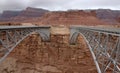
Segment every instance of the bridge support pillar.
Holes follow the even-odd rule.
[[[74,28],[70,28],[70,36],[69,41],[71,45],[75,45],[76,43],[77,37],[79,34],[79,30],[78,30]]]
[[[37,30],[37,31],[41,37],[43,41],[50,41],[50,30],[48,28],[44,28],[44,29]]]

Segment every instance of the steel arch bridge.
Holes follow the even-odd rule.
[[[109,71],[113,73],[120,73],[120,29],[101,28],[93,27],[85,27],[79,26],[81,27],[75,26],[71,26],[70,29],[70,44],[75,44],[78,36],[80,33],[83,36],[87,43],[90,50],[95,63],[98,71],[98,73],[107,73],[105,72]],[[0,29],[0,63],[4,60],[11,51],[24,39],[28,36],[35,32],[39,33],[43,41],[49,41],[50,39],[50,26],[1,26]]]
[[[50,39],[50,30],[49,32],[50,27],[48,26],[0,26],[0,63],[4,60],[13,49],[23,40],[28,36],[34,33],[35,32],[37,32],[41,37],[43,41],[49,41]]]
[[[120,29],[116,29],[104,28],[87,27],[83,26],[85,27],[81,26],[79,27],[77,26],[71,26],[70,29],[70,44],[75,44],[78,36],[79,34],[82,35],[86,42],[89,48],[91,53],[94,60],[94,62],[97,68],[98,73],[107,73],[105,72],[114,73],[120,73]]]

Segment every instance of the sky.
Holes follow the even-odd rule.
[[[120,10],[120,0],[0,0],[0,12],[2,12],[4,10],[22,10],[26,8],[26,7],[30,7],[41,8],[47,9],[52,11],[57,10],[61,10],[76,9],[100,9],[98,8],[107,9]]]

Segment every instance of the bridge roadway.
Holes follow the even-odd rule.
[[[2,30],[6,29],[4,30],[9,29],[24,29],[29,28],[27,29],[32,28],[50,28],[50,26],[0,26],[0,30]]]
[[[98,73],[105,73],[110,71],[112,73],[120,73],[120,28],[113,28],[99,27],[77,26],[71,26],[70,29],[70,44],[72,45],[78,42],[76,42],[76,41],[79,34],[82,35],[86,42],[89,48],[93,58],[96,65],[96,67],[98,71]],[[39,33],[44,42],[45,41],[50,41],[50,26],[1,26],[0,29],[0,62],[2,62],[13,49],[23,40],[28,36],[34,32],[35,32]]]
[[[114,35],[118,35],[119,37],[120,33],[120,28],[107,27],[101,27],[89,26],[71,26],[70,29],[85,29],[95,31],[106,33]]]

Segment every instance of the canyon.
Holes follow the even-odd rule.
[[[0,73],[97,73],[97,71],[96,67],[92,58],[92,56],[88,47],[85,41],[81,35],[79,35],[76,45],[70,45],[69,42],[69,37],[70,33],[68,28],[66,27],[61,26],[59,27],[51,27],[51,34],[50,41],[46,42],[42,41],[42,40],[38,34],[37,33],[33,33],[33,34],[29,36],[25,39],[18,45],[16,47],[8,56],[1,64],[0,67]]]
[[[70,25],[78,25],[93,26],[97,26],[106,27],[104,26],[113,27],[120,27],[120,11],[118,10],[103,9],[91,10],[77,10],[57,11],[52,11],[45,9],[39,8],[35,8],[29,7],[24,10],[18,11],[11,10],[5,11],[2,13],[0,13],[0,25],[6,25],[10,26],[14,25],[23,25],[28,26],[32,24],[39,26],[40,25],[51,25],[51,31],[50,40],[51,41],[47,42],[42,41],[41,37],[36,33],[33,34],[29,36],[20,43],[9,55],[0,65],[0,73],[97,73],[97,70],[91,54],[86,42],[80,34],[78,38],[77,39],[77,44],[75,45],[70,45],[69,42],[70,31],[69,28]]]

